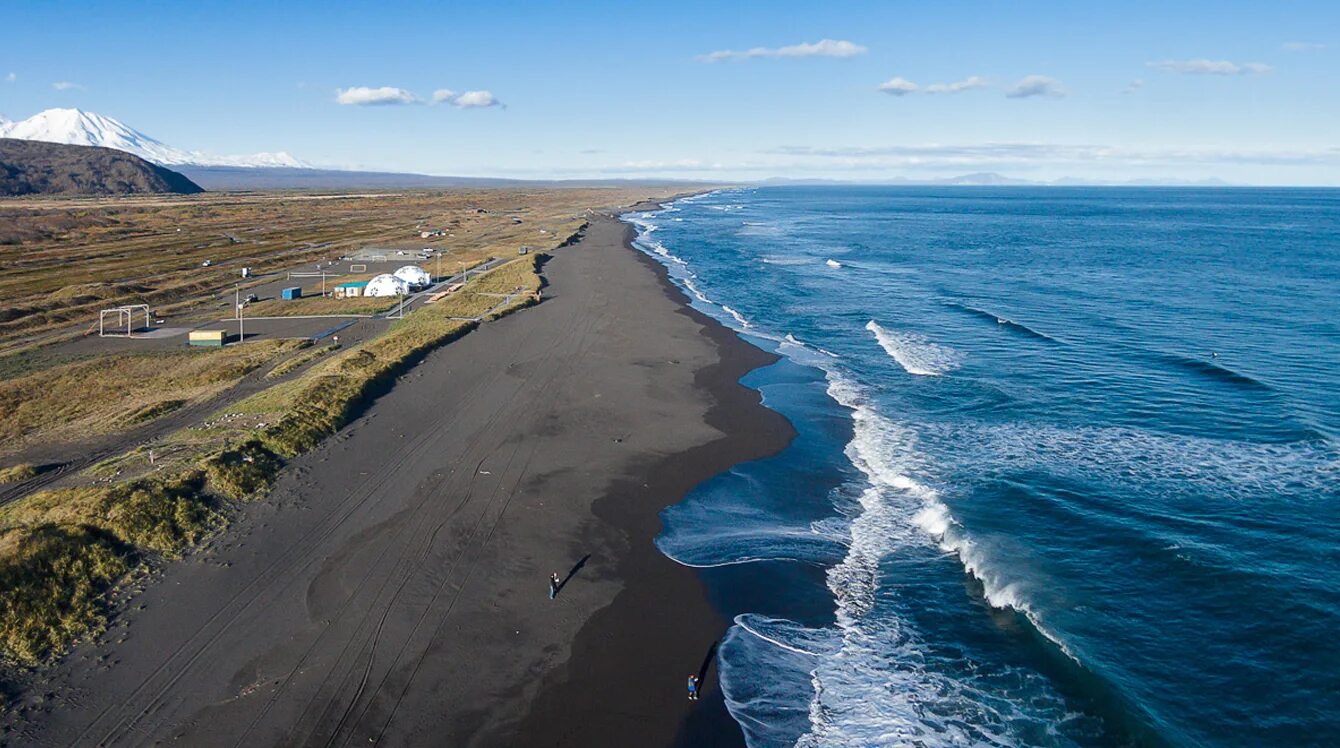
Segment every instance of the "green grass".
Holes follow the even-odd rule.
[[[105,591],[116,584],[149,553],[174,558],[220,526],[223,517],[203,490],[204,472],[194,471],[178,476],[141,479],[113,486],[69,488],[36,493],[0,509],[0,574],[5,594],[0,597],[0,659],[33,666],[53,651],[60,651],[84,634],[99,630],[106,616]]]
[[[205,537],[218,523],[221,516],[203,490],[205,471],[194,470],[177,475],[142,478],[119,484],[56,489],[33,494],[0,509],[0,528],[33,527],[49,524],[73,525],[95,528],[129,546],[170,556],[174,556]]]
[[[250,440],[239,446],[225,450],[204,463],[210,487],[229,498],[242,499],[255,495],[269,488],[282,466],[284,461],[257,440]]]
[[[37,526],[0,530],[0,578],[6,583],[6,594],[0,596],[0,650],[6,659],[28,665],[37,664],[48,652],[61,649],[84,635],[98,632],[105,624],[105,591],[124,577],[133,564],[128,554],[104,534],[88,527],[45,524]]]
[[[0,468],[0,485],[24,481],[36,476],[38,472],[36,466],[28,463],[24,463],[4,468]]]
[[[157,418],[187,404],[216,394],[285,351],[293,349],[293,341],[260,341],[244,345],[209,350],[191,349],[117,354],[71,361],[0,382],[0,445],[9,446],[22,440],[91,435],[112,432]]]

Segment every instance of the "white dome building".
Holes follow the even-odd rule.
[[[381,274],[372,278],[365,287],[363,295],[369,297],[391,297],[408,294],[410,290],[409,284],[403,279],[391,274]]]
[[[412,289],[417,290],[425,288],[431,285],[432,279],[430,274],[420,266],[414,265],[406,265],[395,271],[394,276],[406,282]]]

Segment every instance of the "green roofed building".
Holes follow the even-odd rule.
[[[354,281],[337,284],[334,288],[334,298],[352,298],[364,296],[364,291],[369,281]]]

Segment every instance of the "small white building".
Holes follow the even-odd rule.
[[[391,274],[381,274],[372,278],[364,288],[363,295],[370,297],[390,297],[406,295],[410,292],[409,284],[403,279]]]
[[[414,290],[419,290],[428,287],[432,281],[431,275],[427,271],[421,267],[416,265],[406,265],[395,271],[394,276],[404,281]]]

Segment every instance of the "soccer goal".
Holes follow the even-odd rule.
[[[99,310],[99,337],[131,337],[134,321],[142,312],[144,319],[144,329],[151,328],[150,310],[148,304],[137,304]],[[116,319],[115,324],[109,327],[106,322],[109,315],[115,315]],[[120,331],[124,328],[124,332]]]

